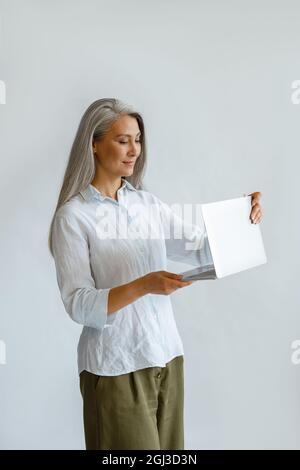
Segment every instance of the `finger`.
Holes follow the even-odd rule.
[[[250,215],[252,216],[257,214],[258,212],[262,210],[261,206],[258,202],[254,207],[252,207]]]
[[[254,223],[256,223],[261,220],[262,216],[262,212],[259,210],[252,219]]]
[[[261,221],[262,217],[262,212],[260,211],[255,218],[254,223],[259,223]]]
[[[246,194],[245,192],[242,197],[251,196],[251,206],[255,205],[255,204],[259,203],[259,200],[261,196],[261,193],[259,192],[255,192],[253,193]]]
[[[261,197],[261,192],[255,192],[248,194],[251,195],[252,198],[251,201],[253,204],[253,201],[259,201]]]
[[[255,205],[259,205],[260,203],[258,198],[253,198],[251,201],[251,206],[254,207]]]
[[[259,212],[254,212],[256,213],[252,213],[250,217],[252,221],[256,221],[255,220],[259,214]]]
[[[169,278],[176,279],[181,279],[183,276],[183,274],[172,273],[170,272],[164,271],[164,275]]]
[[[175,280],[171,283],[176,286],[174,287],[180,288],[184,287],[190,284],[193,281],[185,281]]]
[[[256,209],[252,210],[250,215],[252,219],[256,218],[260,213],[261,212],[260,208],[254,208]]]
[[[189,285],[194,281],[190,280],[185,280],[187,281],[178,281],[183,285]]]

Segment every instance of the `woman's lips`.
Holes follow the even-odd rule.
[[[121,162],[124,164],[128,166],[133,166],[134,164],[134,162]]]

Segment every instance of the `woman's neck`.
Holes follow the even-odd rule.
[[[91,183],[94,187],[100,191],[102,195],[117,200],[117,193],[118,189],[122,186],[123,182],[121,177],[117,177],[116,179],[112,180],[108,179],[107,177],[103,177],[103,175],[99,176],[95,176]]]

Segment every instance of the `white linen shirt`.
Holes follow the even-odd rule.
[[[164,367],[171,359],[184,354],[183,346],[175,321],[170,295],[146,294],[130,304],[110,314],[107,313],[109,292],[111,288],[127,283],[150,272],[162,270],[167,270],[167,258],[196,266],[212,263],[211,255],[205,230],[196,225],[187,224],[165,203],[148,191],[134,188],[126,179],[122,177],[122,185],[117,192],[117,200],[104,195],[91,184],[68,201],[56,212],[53,225],[52,242],[57,280],[62,300],[66,311],[73,320],[83,326],[77,347],[78,373],[84,370],[100,375],[114,376],[149,367]],[[109,226],[116,228],[115,216],[117,212],[122,215],[132,233],[146,221],[157,237],[116,238],[102,236],[105,232],[99,223],[99,210],[106,213]],[[176,229],[185,229],[184,238],[176,238]],[[194,242],[196,249],[187,249],[187,242]],[[123,224],[117,224],[118,235]],[[153,217],[149,219],[151,205]],[[138,207],[135,213],[130,209]]]

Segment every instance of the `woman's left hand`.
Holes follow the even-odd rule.
[[[252,196],[251,201],[251,211],[249,219],[250,218],[252,222],[253,223],[259,223],[262,219],[263,211],[262,213],[262,208],[260,204],[261,192],[254,192],[249,194],[248,195],[248,196]]]

